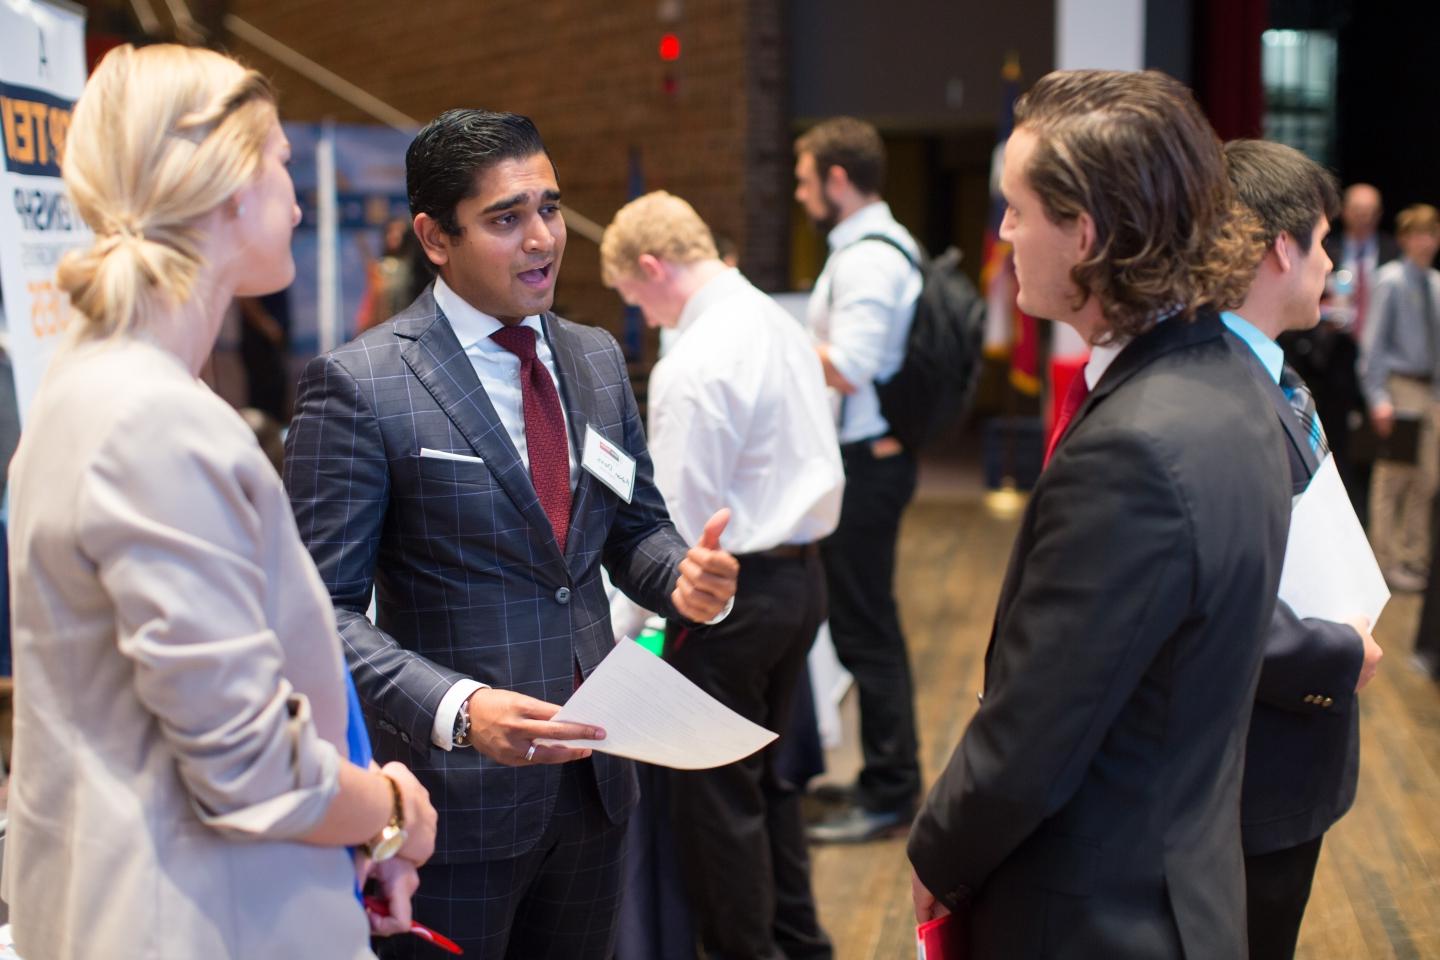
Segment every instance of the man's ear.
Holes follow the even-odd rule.
[[[1093,219],[1088,212],[1082,210],[1076,217],[1076,235],[1079,246],[1079,252],[1078,263],[1089,259],[1095,250],[1097,239],[1097,230]]]
[[[643,253],[636,260],[641,274],[647,282],[657,282],[663,280],[667,274],[665,264],[657,257],[648,253]]]
[[[1294,264],[1294,259],[1298,253],[1298,249],[1292,236],[1287,232],[1281,231],[1276,237],[1270,252],[1274,255],[1277,267],[1282,274],[1289,273]]]
[[[823,190],[826,196],[833,203],[838,203],[838,198],[853,189],[853,184],[844,168],[833,163],[825,171],[821,181]]]
[[[435,219],[426,213],[419,213],[414,218],[413,229],[428,259],[438,268],[448,264],[450,251],[450,237]]]

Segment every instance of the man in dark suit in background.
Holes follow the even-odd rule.
[[[1300,618],[1280,599],[1270,625],[1248,740],[1242,795],[1242,833],[1245,855],[1250,960],[1289,960],[1293,955],[1325,831],[1349,809],[1356,795],[1359,755],[1359,692],[1373,676],[1382,655],[1363,616],[1344,623]],[[1243,139],[1226,144],[1227,170],[1241,202],[1259,219],[1268,245],[1244,304],[1223,318],[1249,355],[1287,433],[1292,493],[1302,493],[1327,452],[1326,438],[1307,387],[1285,362],[1276,339],[1281,332],[1308,330],[1320,320],[1319,304],[1331,263],[1321,244],[1340,201],[1331,174],[1296,150],[1277,143]]]
[[[407,187],[415,231],[439,277],[407,310],[305,368],[287,448],[286,481],[302,534],[334,599],[342,635],[381,760],[403,757],[430,791],[440,817],[435,856],[424,869],[414,916],[451,936],[473,957],[607,958],[613,950],[624,821],[636,798],[635,774],[628,760],[535,741],[585,739],[604,732],[549,719],[614,645],[600,567],[636,602],[674,618],[706,623],[724,615],[735,589],[739,565],[717,545],[727,512],[713,516],[691,550],[674,530],[653,480],[641,424],[619,347],[605,331],[571,324],[549,312],[566,237],[555,170],[531,121],[517,115],[455,109],[424,127],[406,153]],[[416,937],[382,945],[387,956],[432,955]],[[377,623],[365,619],[373,584],[377,602]],[[599,460],[589,440],[607,446]]]
[[[1302,331],[1288,331],[1280,339],[1286,358],[1311,390],[1336,464],[1362,522],[1367,519],[1372,462],[1367,451],[1352,450],[1351,433],[1362,425],[1366,407],[1359,380],[1358,366],[1361,335],[1379,267],[1399,257],[1399,249],[1393,236],[1378,229],[1383,211],[1380,190],[1368,183],[1353,183],[1345,191],[1337,228],[1326,235],[1324,250],[1338,276],[1348,277],[1348,294],[1333,294],[1322,309],[1323,322]]]
[[[1049,74],[1016,104],[1016,128],[1005,149],[1001,187],[1008,205],[1001,236],[1013,245],[1022,311],[1071,324],[1093,347],[1087,367],[1071,389],[1052,440],[1052,456],[1030,499],[1002,589],[986,664],[984,699],[912,829],[909,845],[917,918],[963,909],[969,914],[971,955],[980,958],[1232,958],[1245,955],[1243,872],[1238,817],[1243,745],[1284,552],[1291,498],[1281,428],[1245,357],[1231,347],[1216,309],[1238,304],[1262,247],[1248,220],[1238,220],[1218,143],[1188,89],[1158,72],[1071,71]]]

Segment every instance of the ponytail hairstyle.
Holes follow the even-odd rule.
[[[83,337],[104,337],[124,332],[158,311],[182,305],[191,298],[202,266],[199,220],[219,207],[256,174],[275,115],[274,93],[265,77],[214,51],[168,44],[140,48],[124,45],[111,50],[93,72],[75,108],[62,161],[63,177],[77,212],[95,232],[94,244],[63,257],[56,277],[79,314],[77,333]]]

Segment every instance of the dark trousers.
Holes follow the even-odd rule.
[[[1424,596],[1415,643],[1415,650],[1429,668],[1433,679],[1440,680],[1440,498],[1432,508],[1432,529],[1430,574]]]
[[[877,459],[866,442],[841,446],[846,483],[838,529],[821,544],[830,598],[830,631],[839,660],[854,677],[859,699],[861,743],[864,765],[857,783],[857,803],[871,812],[914,811],[921,787],[910,668],[894,595],[896,550],[901,518],[916,489],[916,463],[908,452]]]
[[[830,942],[819,926],[810,886],[809,865],[798,791],[776,773],[777,742],[742,761],[712,770],[669,772],[669,784],[677,853],[697,928],[709,960],[772,960],[831,956]],[[667,632],[666,659],[699,687],[744,717],[778,732],[786,727],[797,679],[825,610],[825,581],[817,550],[803,557],[742,556],[735,606],[727,618],[716,625],[687,628],[672,625]]]
[[[414,919],[453,939],[474,960],[536,960],[540,958],[609,960],[614,948],[625,835],[624,826],[612,824],[603,809],[589,760],[568,763],[562,772],[560,790],[547,829],[533,850],[514,858],[472,863],[428,864],[420,869],[420,887],[412,901]],[[451,956],[416,936],[404,935],[375,940],[376,953],[387,960],[444,958]]]
[[[1249,960],[1289,960],[1293,958],[1303,915],[1308,901],[1324,835],[1297,846],[1245,858]]]

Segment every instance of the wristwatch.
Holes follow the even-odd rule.
[[[362,847],[374,862],[386,861],[394,857],[406,843],[408,836],[404,823],[403,803],[400,788],[395,779],[387,774],[382,774],[389,784],[392,792],[393,805],[390,819],[377,836]]]
[[[471,720],[468,705],[468,698],[459,705],[454,722],[452,737],[452,744],[456,747],[469,746],[469,737],[471,726]]]

